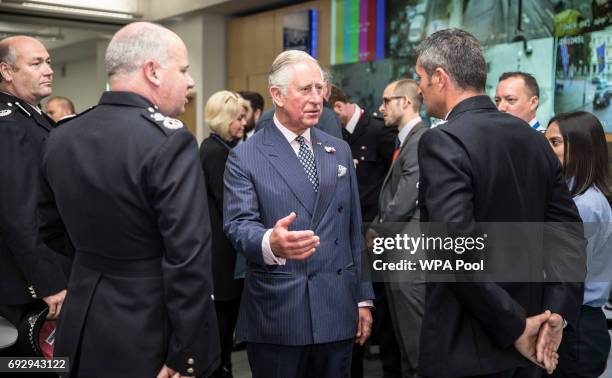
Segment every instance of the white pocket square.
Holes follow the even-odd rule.
[[[338,165],[338,177],[341,177],[345,175],[347,171],[347,168],[341,165]]]

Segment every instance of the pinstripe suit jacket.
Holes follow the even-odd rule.
[[[225,171],[224,222],[225,231],[237,250],[247,258],[247,269],[237,329],[238,337],[243,341],[288,345],[308,345],[349,339],[355,336],[358,317],[358,302],[374,298],[371,284],[361,281],[361,254],[363,247],[359,201],[356,177],[349,146],[342,140],[315,129],[311,129],[312,142],[319,181],[319,191],[315,193],[293,149],[276,126],[265,128],[230,152]],[[264,232],[292,211],[296,212],[297,218],[289,230],[311,229],[320,237],[321,243],[314,255],[304,261],[287,260],[284,266],[268,266],[264,264],[261,245]],[[335,152],[326,152],[325,146],[335,147]]]

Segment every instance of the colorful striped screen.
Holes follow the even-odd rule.
[[[331,64],[338,64],[369,61],[384,58],[385,14],[385,0],[332,0],[331,59]]]

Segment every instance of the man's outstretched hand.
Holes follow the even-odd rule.
[[[293,259],[302,260],[311,256],[320,243],[319,237],[315,235],[312,230],[292,231],[288,230],[289,225],[294,222],[297,216],[293,211],[287,217],[279,219],[276,223],[270,235],[269,241],[271,249],[275,256],[288,259]]]

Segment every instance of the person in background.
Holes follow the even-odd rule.
[[[221,365],[212,376],[216,378],[226,377],[232,377],[231,355],[233,342],[233,336],[238,314],[243,284],[243,279],[234,279],[234,272],[236,261],[236,252],[223,230],[223,178],[225,167],[229,152],[238,142],[242,140],[247,122],[248,103],[236,93],[225,91],[220,91],[212,95],[206,103],[204,114],[205,123],[211,130],[210,136],[201,143],[200,150],[200,158],[205,179],[208,205],[210,217],[212,238],[212,265],[214,301],[217,317],[221,347]]]
[[[495,100],[498,110],[511,114],[525,121],[534,129],[541,132],[545,132],[545,127],[539,123],[536,117],[536,113],[539,105],[539,98],[540,92],[538,82],[531,74],[523,72],[506,72],[501,75],[496,89]]]
[[[75,109],[73,104],[68,98],[60,96],[56,96],[51,98],[47,101],[45,109],[48,116],[56,123],[62,120],[70,118],[76,115]]]
[[[48,318],[55,319],[61,313],[66,293],[67,277],[59,259],[61,255],[53,253],[55,240],[59,241],[65,233],[52,231],[43,227],[48,219],[60,219],[56,211],[41,212],[39,191],[40,181],[40,160],[44,144],[52,128],[52,123],[39,108],[40,101],[51,94],[53,75],[49,53],[40,41],[26,36],[13,36],[0,41],[0,240],[0,314],[17,328],[31,311],[48,305]],[[3,355],[24,356],[26,352],[16,347],[3,351]],[[27,340],[28,335],[20,334],[20,338]]]
[[[587,274],[583,302],[576,328],[569,328],[565,330],[559,351],[559,364],[552,377],[562,378],[581,377],[598,377],[605,371],[611,344],[605,313],[601,310],[609,295],[612,266],[612,210],[608,201],[612,199],[611,181],[607,145],[604,130],[599,120],[591,113],[579,111],[559,114],[550,120],[546,133],[546,137],[563,167],[563,174],[583,222],[587,241]]]
[[[261,117],[263,112],[264,104],[264,99],[262,95],[257,92],[251,91],[239,91],[238,94],[248,103],[249,107],[246,117],[246,122],[245,131],[243,139],[244,141],[254,134],[255,130],[255,126]]]
[[[368,113],[356,104],[349,102],[345,93],[338,87],[332,84],[330,92],[329,101],[331,107],[338,116],[341,122],[344,140],[350,145],[357,176],[362,218],[365,228],[374,218],[378,210],[378,197],[385,177],[390,167],[394,149],[394,143],[397,133],[395,128],[386,128],[382,120]],[[391,365],[392,354],[398,350],[393,337],[391,328],[386,326],[378,328],[392,335],[382,335],[383,344],[379,342],[384,370],[394,369]],[[373,285],[376,296],[376,309],[374,325],[386,316],[388,318],[388,308],[382,284],[376,281]],[[363,377],[363,347],[356,345],[354,347],[351,374],[352,378]]]

